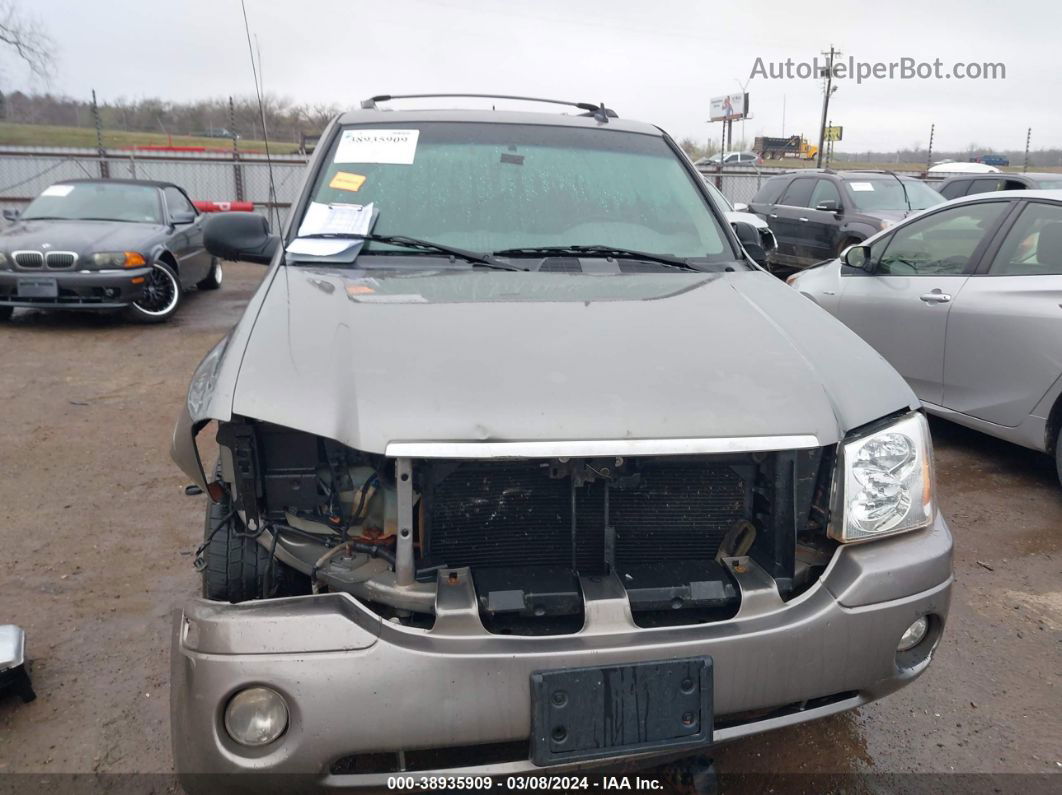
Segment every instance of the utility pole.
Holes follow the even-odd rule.
[[[830,51],[821,53],[827,56],[827,62],[825,79],[826,79],[820,127],[820,132],[817,156],[817,167],[821,169],[823,161],[823,151],[825,140],[825,134],[830,96],[835,89],[833,86],[832,81],[834,57],[842,54],[831,45]]]
[[[932,157],[935,126],[934,122],[931,126],[927,158],[926,172],[928,172],[932,165]]]
[[[1029,153],[1031,137],[1031,127],[1027,129],[1027,135],[1026,139],[1024,159],[1023,168],[1023,173],[1027,172],[1028,168]]]
[[[99,159],[99,169],[101,178],[106,179],[110,178],[109,165],[106,159],[106,151],[103,145],[101,120],[95,90],[93,89],[91,94],[92,98],[92,111],[95,126],[97,146],[97,155]]]

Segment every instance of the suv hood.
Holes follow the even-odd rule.
[[[668,272],[657,274],[510,273],[462,270],[408,273],[281,266],[264,293],[233,384],[219,384],[220,391],[233,395],[231,412],[324,436],[364,451],[382,453],[391,441],[523,441],[694,438],[814,434],[822,445],[836,442],[848,430],[918,403],[904,381],[876,352],[832,317],[770,275],[760,271],[714,274]],[[229,346],[226,358],[240,355]]]

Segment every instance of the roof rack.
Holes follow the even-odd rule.
[[[361,102],[361,108],[372,110],[377,109],[377,103],[400,99],[443,98],[466,98],[520,100],[569,106],[578,108],[585,111],[584,116],[591,116],[602,123],[608,123],[608,118],[618,118],[618,114],[613,110],[605,106],[603,102],[598,104],[513,95],[441,93],[439,94],[382,95],[374,96]]]

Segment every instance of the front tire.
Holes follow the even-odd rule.
[[[142,295],[129,306],[129,313],[132,318],[143,323],[159,323],[167,321],[173,316],[181,302],[181,287],[175,270],[167,262],[152,262],[151,270],[147,276]]]
[[[259,598],[264,594],[265,579],[269,565],[270,554],[257,540],[235,533],[236,529],[241,526],[238,516],[233,514],[230,499],[227,494],[220,502],[209,502],[206,512],[204,530],[204,548],[201,554],[205,564],[202,569],[204,598],[235,603]]]
[[[221,287],[223,276],[221,261],[215,257],[212,265],[211,270],[209,275],[197,284],[198,289],[203,290],[215,290]]]
[[[1056,468],[1058,477],[1061,485],[1062,485],[1062,428],[1060,428],[1058,435],[1056,439],[1055,448]]]

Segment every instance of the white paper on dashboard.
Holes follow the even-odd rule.
[[[286,249],[287,253],[315,256],[333,256],[355,245],[361,245],[361,240],[326,238],[297,238]]]
[[[870,182],[852,182],[848,184],[853,191],[867,192],[865,191],[874,191],[874,185]]]
[[[41,194],[43,196],[50,196],[63,197],[69,194],[73,190],[74,186],[72,185],[64,185],[58,184],[47,187]]]
[[[298,232],[299,237],[324,234],[351,235],[366,235],[370,230],[373,213],[373,202],[365,205],[340,203],[330,204],[312,202],[305,214]]]
[[[410,164],[414,162],[420,130],[380,129],[362,129],[344,130],[341,135],[333,162],[338,163],[365,163]]]

